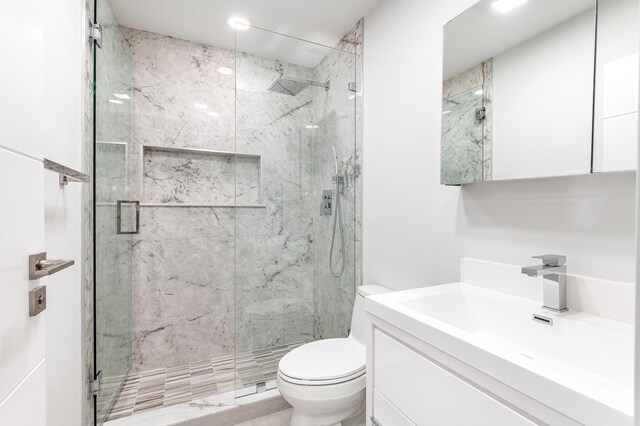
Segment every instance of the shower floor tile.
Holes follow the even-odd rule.
[[[305,342],[299,342],[288,345],[284,345],[238,354],[234,366],[234,356],[230,355],[192,363],[181,366],[155,369],[148,371],[129,374],[125,379],[124,383],[106,419],[107,421],[129,416],[135,413],[161,407],[179,404],[199,398],[232,391],[236,388],[251,386],[261,382],[275,379],[279,360],[288,352]]]

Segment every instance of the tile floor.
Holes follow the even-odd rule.
[[[232,391],[237,388],[234,382],[238,381],[238,388],[252,386],[258,383],[276,379],[278,361],[288,352],[304,343],[304,341],[292,344],[258,350],[238,355],[235,367],[233,354],[226,356],[175,367],[162,368],[143,372],[132,373],[128,375],[106,419],[112,420],[155,408],[174,405],[211,395]]]

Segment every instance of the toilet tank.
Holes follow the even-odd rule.
[[[368,296],[390,292],[391,290],[385,287],[377,285],[363,285],[358,287],[355,299],[350,331],[350,336],[354,338],[363,345],[366,345],[365,320],[364,299]]]

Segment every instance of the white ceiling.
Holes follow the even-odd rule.
[[[498,12],[490,5],[496,0],[481,0],[445,25],[444,34],[444,61],[443,80],[446,80],[490,58],[508,50],[549,29],[590,9],[594,15],[594,28],[595,26],[595,0],[530,0],[526,3],[504,14]]]
[[[111,0],[112,6],[119,24],[130,27],[197,42],[205,43],[232,50],[235,48],[234,30],[228,26],[226,21],[229,16],[240,16],[248,18],[255,26],[332,47],[353,27],[358,20],[368,14],[381,0]],[[314,66],[317,62],[317,55],[310,54],[306,58],[304,51],[292,54],[284,43],[282,47],[272,41],[270,45],[272,52],[266,52],[263,56],[272,57],[285,55],[293,56],[287,61],[306,66]]]

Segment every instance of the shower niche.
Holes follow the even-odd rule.
[[[143,193],[142,200],[143,206],[171,206],[230,207],[238,206],[251,207],[263,207],[262,198],[262,161],[260,155],[256,155],[195,148],[169,147],[144,145],[142,159]]]

